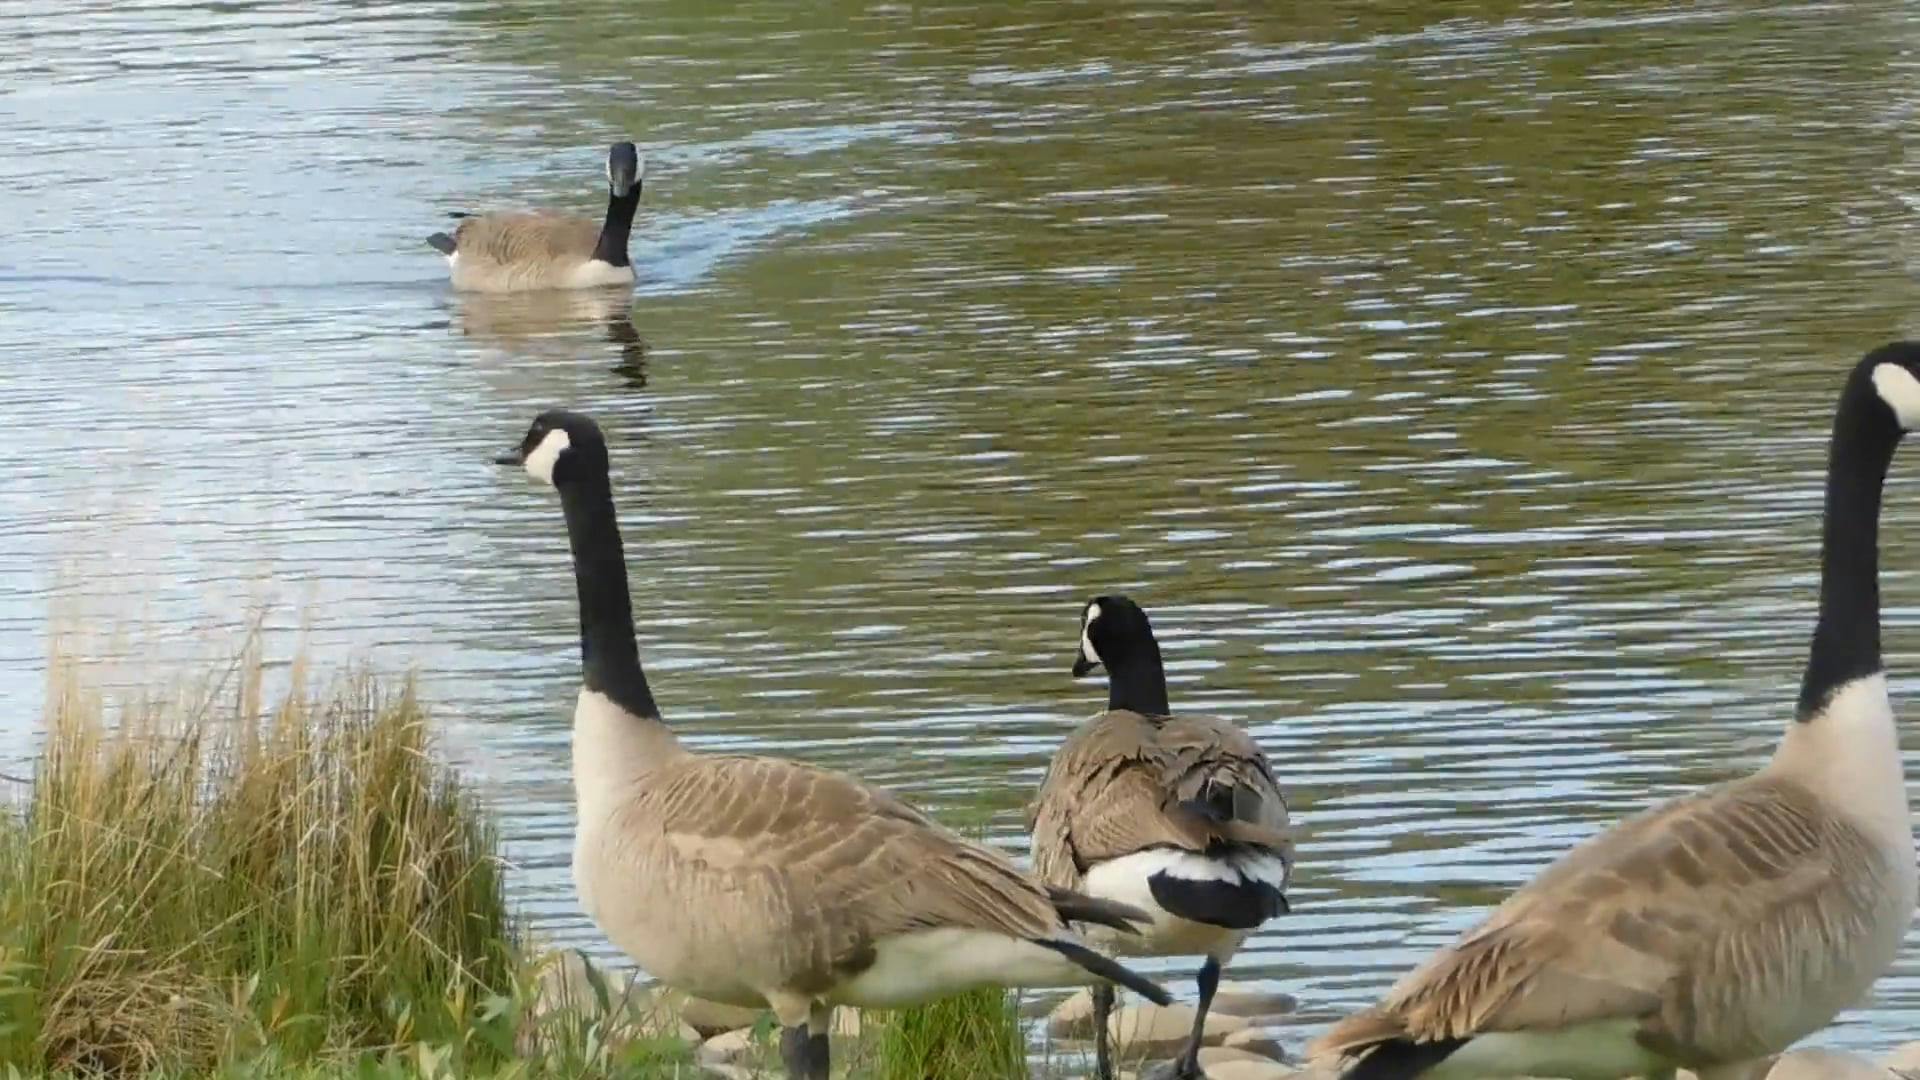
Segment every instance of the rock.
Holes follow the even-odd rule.
[[[1209,1066],[1237,1061],[1250,1061],[1269,1062],[1272,1060],[1265,1056],[1242,1050],[1233,1049],[1221,1046],[1204,1046],[1199,1053],[1198,1059],[1204,1071]]]
[[[562,1010],[601,1019],[599,999],[592,986],[592,976],[597,976],[605,987],[611,1010],[619,1014],[610,1025],[609,1037],[620,1044],[636,1038],[650,1039],[675,1037],[691,1045],[701,1042],[702,1034],[682,1021],[673,1010],[664,1006],[655,995],[636,986],[634,973],[623,975],[598,969],[576,951],[553,952],[553,959],[540,970],[533,1011],[536,1018],[544,1018]]]
[[[1220,1042],[1222,1047],[1249,1052],[1276,1061],[1285,1062],[1288,1056],[1275,1033],[1263,1028],[1249,1027],[1229,1034]]]
[[[1851,1054],[1826,1049],[1802,1049],[1783,1054],[1765,1074],[1765,1080],[1891,1080],[1893,1074],[1883,1067]]]
[[[657,994],[659,1003],[706,1038],[754,1025],[765,1010],[730,1005],[690,996],[679,990],[668,988]]]
[[[759,1051],[753,1040],[752,1028],[740,1028],[709,1037],[696,1051],[696,1061],[704,1067],[723,1066],[740,1066],[752,1060]]]
[[[1138,1004],[1119,1009],[1109,1018],[1109,1034],[1116,1053],[1131,1058],[1167,1058],[1184,1047],[1196,1015],[1192,1006],[1177,1004],[1163,1007],[1149,1004]],[[1216,1045],[1229,1034],[1250,1026],[1244,1019],[1210,1011],[1203,1030],[1203,1044]]]
[[[1920,1041],[1907,1043],[1897,1048],[1881,1060],[1880,1064],[1889,1070],[1912,1071],[1920,1071]]]
[[[1056,1038],[1090,1038],[1094,1035],[1093,1020],[1093,1004],[1090,990],[1083,988],[1060,1002],[1047,1016],[1046,1029],[1049,1036]]]
[[[1290,1066],[1258,1058],[1251,1058],[1205,1066],[1203,1071],[1208,1080],[1295,1080],[1302,1075]]]
[[[1212,1009],[1243,1018],[1285,1016],[1297,1011],[1298,1001],[1293,995],[1265,989],[1254,983],[1228,981],[1220,983],[1212,1004]]]
[[[860,1011],[852,1007],[842,1006],[833,1010],[829,1031],[831,1038],[858,1038],[862,1030],[862,1017]]]

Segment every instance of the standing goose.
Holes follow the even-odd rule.
[[[791,1077],[822,1080],[828,1076],[827,1022],[831,1005],[903,1006],[976,986],[1119,982],[1165,1004],[1165,990],[1089,948],[1068,926],[1068,920],[1122,928],[1147,916],[1127,906],[1039,885],[990,847],[966,841],[890,794],[843,774],[777,758],[693,753],[663,724],[638,658],[623,554],[610,487],[607,446],[597,425],[584,415],[555,410],[538,415],[518,448],[499,459],[558,489],[570,539],[580,613],[583,680],[574,715],[572,758],[577,810],[572,872],[584,909],[615,945],[661,982],[714,1001],[771,1008],[783,1027],[782,1056]]]
[[[1197,1016],[1187,1045],[1168,1072],[1181,1080],[1199,1080],[1199,1043],[1222,969],[1254,927],[1287,910],[1286,889],[1293,859],[1286,805],[1264,753],[1247,733],[1223,719],[1171,715],[1161,655],[1145,612],[1126,596],[1101,596],[1083,607],[1076,678],[1103,664],[1110,677],[1108,710],[1076,730],[1054,755],[1029,816],[1036,872],[1047,884],[1138,907],[1153,917],[1141,935],[1098,932],[1099,944],[1133,955],[1202,955]],[[1101,1080],[1112,1080],[1108,1022],[1115,994],[1109,984],[1093,987],[1097,1069]]]
[[[1574,1078],[1671,1077],[1677,1066],[1695,1069],[1704,1080],[1732,1077],[1817,1029],[1860,998],[1898,953],[1916,907],[1916,863],[1901,758],[1880,652],[1877,533],[1884,477],[1901,436],[1920,420],[1920,344],[1896,343],[1874,350],[1852,370],[1838,404],[1829,451],[1818,617],[1795,715],[1772,758],[1757,774],[1658,805],[1573,848],[1476,927],[1400,980],[1378,1005],[1336,1024],[1311,1051],[1359,1058],[1348,1079],[1536,1075]]]
[[[644,165],[633,142],[618,142],[611,147],[607,163],[609,198],[604,221],[553,212],[502,212],[477,215],[455,214],[462,219],[452,234],[433,233],[426,242],[447,257],[455,290],[499,293],[633,284],[635,275],[627,254],[631,227],[641,195]]]

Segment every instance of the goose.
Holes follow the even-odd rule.
[[[1285,894],[1294,858],[1286,805],[1267,758],[1249,734],[1226,720],[1171,714],[1161,655],[1146,613],[1127,596],[1105,595],[1083,604],[1079,648],[1072,672],[1077,679],[1104,665],[1110,679],[1108,710],[1079,727],[1055,753],[1028,816],[1035,869],[1042,882],[1141,908],[1153,917],[1138,935],[1089,930],[1090,937],[1117,952],[1136,955],[1200,955],[1197,1015],[1185,1049],[1160,1075],[1195,1080],[1202,1076],[1198,1055],[1206,1018],[1223,968],[1253,929],[1289,908]],[[1093,988],[1096,1066],[1100,1080],[1112,1080],[1108,1019],[1115,1000],[1110,985]]]
[[[455,290],[499,293],[633,284],[634,272],[628,257],[629,234],[642,189],[644,162],[632,142],[618,142],[611,146],[607,162],[609,198],[603,222],[574,215],[551,212],[454,213],[461,221],[452,234],[433,233],[426,242],[447,258]]]
[[[583,683],[573,712],[572,759],[577,815],[571,871],[583,908],[611,942],[660,982],[721,1003],[770,1008],[782,1026],[781,1054],[790,1077],[821,1080],[828,1076],[827,1025],[832,1005],[893,1008],[984,985],[1064,985],[1116,981],[1162,1004],[1171,999],[1161,987],[1087,946],[1069,922],[1121,929],[1147,920],[1144,911],[1037,883],[994,848],[965,840],[890,793],[838,772],[779,758],[698,753],[684,746],[662,719],[639,659],[604,436],[591,417],[555,409],[537,415],[517,448],[497,459],[558,490],[569,537],[579,605]]]
[[[1897,342],[1874,349],[1851,370],[1838,401],[1828,456],[1817,620],[1794,715],[1770,760],[1756,773],[1655,806],[1574,847],[1465,934],[1399,980],[1378,1004],[1336,1023],[1308,1052],[1353,1061],[1347,1080],[1535,1075],[1591,1080],[1629,1076],[1670,1077],[1678,1066],[1695,1070],[1703,1080],[1728,1080],[1822,1026],[1860,998],[1897,955],[1916,908],[1916,860],[1900,751],[1880,649],[1877,532],[1884,480],[1897,444],[1920,418],[1920,344]]]

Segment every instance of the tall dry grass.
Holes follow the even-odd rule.
[[[311,692],[297,667],[289,690],[269,705],[258,650],[253,649],[203,687],[113,707],[83,684],[78,664],[59,660],[50,676],[44,747],[23,804],[0,816],[0,1060],[82,1072],[198,1071],[267,1047],[291,1062],[346,1048],[454,1041],[469,1033],[475,1003],[513,988],[521,942],[505,899],[495,828],[453,771],[434,758],[428,724],[409,680],[391,686],[358,671]]]
[[[583,980],[555,980],[557,955],[535,953],[507,905],[497,831],[477,797],[439,757],[413,684],[354,670],[312,686],[298,663],[269,701],[267,668],[252,645],[206,680],[168,692],[114,701],[88,687],[80,664],[59,658],[50,673],[42,749],[29,782],[11,805],[0,803],[0,1076],[122,1076],[430,1080],[566,1077],[678,1078],[699,1075],[678,1026],[644,990],[615,986],[588,966]],[[984,990],[881,1018],[847,1057],[851,1075],[888,1080],[1025,1077],[1023,1038],[1012,997]]]

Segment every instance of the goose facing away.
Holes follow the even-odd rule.
[[[827,1021],[831,1005],[899,1007],[979,985],[1083,984],[1113,979],[1165,1004],[1166,991],[1090,948],[1069,926],[1069,920],[1121,929],[1147,915],[1121,904],[1037,884],[997,850],[965,840],[892,795],[846,775],[784,759],[693,753],[663,723],[639,660],[604,438],[591,418],[553,410],[536,417],[518,448],[499,459],[558,489],[571,547],[580,615],[583,680],[574,715],[572,755],[577,814],[572,873],[584,909],[610,940],[657,980],[696,995],[742,1006],[769,1006],[783,1026],[782,1053],[790,1075],[816,1080],[828,1077]]]
[[[1659,1077],[1686,1066],[1707,1080],[1733,1076],[1817,1029],[1860,998],[1897,955],[1917,904],[1915,851],[1899,747],[1880,651],[1877,534],[1883,483],[1898,441],[1920,418],[1920,345],[1896,342],[1869,353],[1849,374],[1835,414],[1826,484],[1818,616],[1795,714],[1770,761],[1755,774],[1653,807],[1573,848],[1474,928],[1401,979],[1377,1005],[1338,1023],[1309,1051],[1358,1058],[1349,1080],[1535,1075],[1576,1078]]]
[[[1204,955],[1197,977],[1200,1003],[1191,1036],[1169,1073],[1181,1080],[1199,1080],[1199,1044],[1222,967],[1258,925],[1287,910],[1285,891],[1294,857],[1286,805],[1267,758],[1249,734],[1226,720],[1170,714],[1162,659],[1146,613],[1127,596],[1102,596],[1083,606],[1075,678],[1104,665],[1110,678],[1108,710],[1077,729],[1055,753],[1029,814],[1036,870],[1043,882],[1141,908],[1152,916],[1141,934],[1118,934],[1091,927],[1093,940],[1118,952],[1139,955]],[[1101,1080],[1113,1076],[1106,1023],[1115,997],[1109,985],[1093,987],[1097,1069]]]
[[[607,164],[609,195],[605,218],[599,221],[575,215],[543,211],[454,215],[462,219],[452,234],[434,233],[426,241],[447,258],[455,290],[486,292],[514,292],[633,284],[634,274],[628,254],[630,232],[643,187],[644,163],[633,142],[618,142],[610,148]]]

